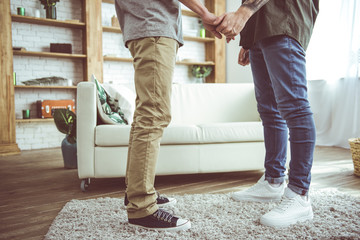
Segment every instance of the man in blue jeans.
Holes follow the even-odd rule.
[[[246,190],[233,193],[232,198],[238,201],[272,201],[281,200],[280,204],[268,213],[261,217],[260,221],[263,225],[278,227],[285,227],[295,223],[312,219],[313,213],[308,194],[311,178],[311,171],[315,141],[315,127],[313,117],[307,98],[307,87],[305,63],[305,51],[308,45],[319,8],[319,0],[288,1],[284,0],[245,0],[236,12],[227,13],[221,23],[216,30],[225,35],[228,42],[241,32],[239,64],[244,66],[250,63],[253,75],[258,108],[263,124],[266,153],[265,160],[265,174],[254,186]],[[289,183],[285,189],[285,167],[287,151],[288,130],[289,128],[291,155],[289,177]]]

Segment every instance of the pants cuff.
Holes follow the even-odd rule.
[[[157,204],[156,204],[151,207],[147,209],[141,210],[135,212],[127,211],[128,217],[128,219],[133,219],[142,218],[150,215],[154,213],[158,210],[158,208]]]
[[[289,183],[287,187],[291,189],[292,191],[300,195],[307,196],[308,194],[308,189],[306,189],[300,188],[290,184]]]
[[[285,177],[272,178],[272,177],[265,176],[265,180],[266,180],[270,183],[276,184],[283,183],[285,179]]]

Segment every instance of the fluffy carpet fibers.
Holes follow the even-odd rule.
[[[230,194],[207,194],[175,196],[178,203],[172,209],[176,215],[188,218],[192,221],[192,227],[189,231],[173,232],[166,232],[150,231],[134,228],[128,225],[126,212],[123,203],[123,199],[111,198],[102,198],[87,200],[73,200],[67,203],[55,219],[44,239],[138,239],[267,239],[360,239],[360,199],[334,190],[311,191],[312,204],[314,213],[314,219],[300,224],[281,229],[276,229],[260,225],[259,218],[274,207],[276,203],[253,203],[247,202],[241,203],[230,200]]]

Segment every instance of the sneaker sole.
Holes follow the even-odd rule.
[[[264,198],[266,197],[262,198],[248,197],[237,197],[233,195],[232,194],[231,198],[236,201],[241,202],[241,201],[254,202],[278,202],[280,201],[282,196],[280,196],[276,198]]]
[[[192,222],[188,221],[187,222],[181,225],[176,227],[164,228],[155,228],[147,227],[135,224],[130,223],[128,224],[135,228],[139,228],[149,230],[166,231],[185,231],[191,228],[191,223]]]
[[[308,220],[312,220],[313,218],[313,211],[311,211],[308,215],[304,216],[301,217],[293,220],[288,220],[286,223],[282,224],[277,222],[276,221],[274,225],[274,221],[270,221],[266,219],[261,218],[260,221],[261,224],[266,226],[278,228],[285,228],[295,224],[304,222]]]

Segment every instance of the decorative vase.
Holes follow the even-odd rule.
[[[61,145],[62,152],[64,163],[64,168],[75,169],[77,168],[77,145],[76,143],[72,144],[68,142],[67,137],[65,137]]]
[[[55,5],[51,5],[49,6],[48,6],[44,9],[46,9],[46,18],[51,19],[55,19],[57,18],[56,13],[56,7]]]
[[[195,83],[204,83],[204,81],[205,83],[204,78],[200,77],[196,78],[195,79]]]

